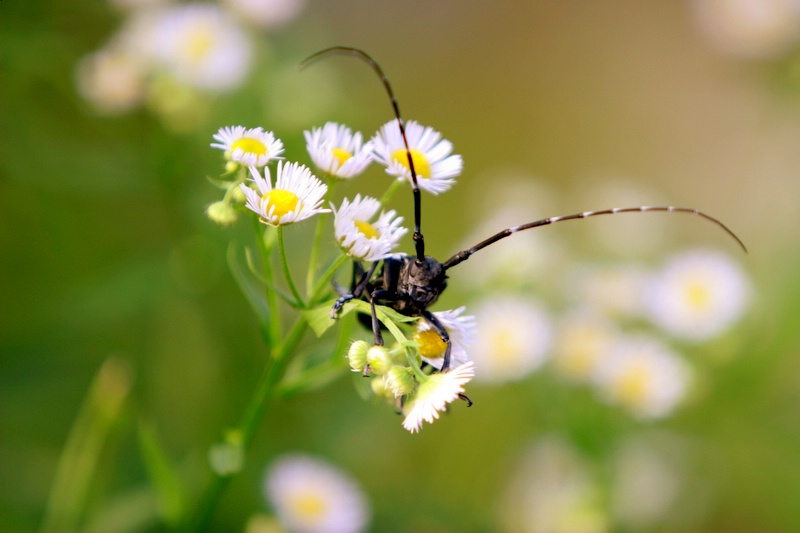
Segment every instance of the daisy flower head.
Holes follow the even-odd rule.
[[[595,375],[595,383],[601,396],[611,404],[621,405],[640,419],[653,419],[662,418],[670,413],[686,395],[690,380],[690,370],[680,358],[657,340],[644,336],[634,336],[619,340],[610,350],[610,354],[598,369]]]
[[[461,315],[465,310],[464,305],[456,309],[432,313],[441,322],[448,334],[451,342],[450,366],[460,365],[468,361],[468,348],[474,341],[477,326],[474,315]],[[418,344],[419,353],[425,361],[438,369],[442,368],[444,352],[447,346],[439,335],[426,320],[420,320],[413,338]]]
[[[430,374],[424,382],[420,384],[411,400],[404,409],[406,416],[403,422],[403,427],[413,433],[418,432],[421,428],[423,421],[432,423],[439,417],[439,413],[447,408],[447,405],[459,397],[464,391],[464,386],[475,376],[474,363],[470,361],[446,372]]]
[[[553,363],[557,372],[566,379],[577,382],[585,382],[590,381],[596,369],[600,365],[619,334],[613,322],[592,311],[575,311],[559,320],[557,327],[553,351]]]
[[[413,120],[404,124],[419,188],[435,195],[447,191],[455,182],[455,178],[462,172],[463,164],[461,156],[456,154],[451,155],[453,147],[449,141],[442,139],[440,133],[429,127],[425,127]],[[375,160],[386,167],[387,174],[411,181],[411,175],[406,148],[396,120],[392,120],[383,126],[373,138]]]
[[[644,293],[649,277],[649,272],[639,265],[628,263],[621,264],[583,264],[573,268],[570,273],[571,281],[567,283],[571,288],[571,297],[574,302],[580,302],[582,306],[587,307],[598,314],[614,319],[635,318],[643,315],[644,299]]]
[[[254,166],[250,168],[251,174],[258,191],[242,183],[240,187],[246,198],[246,207],[259,215],[263,223],[274,226],[284,225],[300,221],[317,214],[330,212],[330,210],[320,208],[328,187],[317,179],[306,166],[295,163],[285,163],[279,160],[276,172],[276,184],[272,186],[269,167],[264,168],[264,178]]]
[[[721,333],[743,314],[750,300],[751,288],[748,278],[739,266],[726,255],[711,250],[695,250],[677,255],[653,278],[646,293],[649,316],[654,323],[674,335],[691,340],[704,340]]]
[[[544,435],[525,455],[515,467],[514,474],[501,499],[501,514],[506,531],[564,533],[568,532],[599,533],[611,531],[610,518],[604,508],[603,491],[591,469],[591,465],[574,446],[558,435]]]
[[[486,382],[499,383],[521,379],[540,367],[549,355],[552,336],[552,328],[549,317],[540,305],[528,300],[507,297],[499,299],[487,301],[476,311],[477,330],[476,341],[472,351],[472,358],[481,369],[479,380]]]
[[[116,114],[125,112],[139,106],[145,98],[146,92],[147,69],[141,60],[137,59],[136,54],[126,50],[123,46],[111,45],[103,49],[94,52],[81,60],[76,70],[76,80],[79,93],[98,110],[103,113]]]
[[[333,209],[335,214],[334,221],[336,239],[340,244],[347,254],[358,260],[375,261],[385,258],[398,244],[400,239],[409,231],[400,225],[403,221],[403,217],[397,217],[394,210],[381,213],[375,222],[369,222],[378,212],[381,206],[377,199],[356,195],[352,202],[345,198],[339,210]]]
[[[312,160],[319,169],[332,176],[345,179],[353,177],[363,172],[372,160],[372,141],[364,143],[361,132],[353,133],[348,127],[334,122],[328,122],[321,128],[314,128],[310,131],[304,132],[307,145],[307,149]]]
[[[210,145],[211,147],[224,150],[226,159],[247,166],[264,167],[270,160],[278,158],[284,149],[282,141],[275,138],[274,134],[259,127],[248,129],[242,126],[222,127],[213,137],[217,142]]]
[[[272,505],[283,526],[289,531],[297,533],[357,533],[365,530],[369,520],[369,510],[367,500],[357,483],[347,474],[327,463],[310,456],[298,454],[290,454],[277,459],[268,469],[265,476],[263,486],[265,497]]]
[[[221,92],[232,90],[240,84],[249,71],[252,61],[252,44],[247,34],[226,12],[216,5],[196,3],[172,6],[165,9],[162,16],[153,29],[153,40],[151,49],[159,66],[179,81],[202,90]]]

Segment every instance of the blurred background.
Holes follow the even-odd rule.
[[[481,302],[505,293],[532,298],[552,328],[546,358],[558,352],[561,317],[585,305],[624,307],[624,287],[640,273],[658,273],[687,250],[720,255],[739,273],[735,286],[747,295],[726,323],[699,339],[644,321],[635,307],[610,311],[615,328],[659,339],[694,376],[677,407],[657,416],[638,416],[604,396],[598,385],[563,376],[552,359],[523,376],[469,385],[472,409],[456,403],[446,416],[411,436],[388,405],[363,399],[344,362],[338,377],[308,392],[278,398],[263,422],[241,473],[230,482],[214,515],[212,531],[241,531],[274,526],[262,488],[265,467],[285,451],[311,454],[339,467],[358,482],[371,506],[370,532],[607,531],[800,531],[800,247],[796,239],[800,221],[800,4],[794,0],[726,0],[561,2],[236,0],[214,4],[220,57],[202,67],[181,70],[167,35],[148,33],[166,2],[127,0],[84,2],[3,0],[0,5],[0,216],[2,316],[0,327],[0,530],[35,531],[74,488],[71,528],[90,531],[158,531],[165,528],[140,451],[154,434],[193,497],[207,481],[207,449],[239,419],[266,361],[256,318],[225,263],[229,242],[251,239],[249,224],[223,228],[209,221],[204,209],[221,195],[206,179],[222,173],[221,152],[209,148],[213,134],[224,125],[263,126],[285,141],[288,157],[304,160],[303,130],[335,119],[370,135],[391,118],[391,108],[374,74],[356,60],[332,58],[300,71],[301,59],[332,44],[361,47],[378,59],[392,81],[405,117],[438,128],[464,158],[466,169],[450,193],[422,197],[427,251],[440,260],[506,226],[549,216],[629,204],[676,205],[699,208],[726,222],[750,248],[747,256],[718,228],[689,216],[646,214],[598,218],[536,230],[538,237],[477,255],[453,279],[437,310],[459,307],[480,315]],[[337,192],[381,194],[389,180],[375,168]],[[499,269],[506,286],[479,278],[479,271],[516,248],[524,251]],[[593,286],[599,272],[623,273],[621,285]],[[392,207],[410,220],[412,197],[396,194]]]

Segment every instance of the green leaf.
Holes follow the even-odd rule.
[[[228,252],[228,262],[232,275],[258,317],[261,324],[268,324],[271,318],[271,313],[270,308],[265,296],[265,292],[263,288],[252,273],[252,264],[249,257],[249,253],[245,248],[246,259],[248,266],[247,270],[244,268],[236,251],[236,246],[233,242],[229,245]]]
[[[333,304],[333,299],[331,301],[309,310],[303,311],[302,314],[309,326],[318,338],[322,336],[326,331],[336,323],[336,320],[330,317],[331,308]],[[342,314],[347,313],[344,309]]]
[[[298,393],[320,388],[330,383],[344,374],[345,365],[343,357],[337,359],[331,359],[323,363],[305,370],[293,376],[289,376],[281,382],[278,392],[281,396],[287,397]]]
[[[168,458],[154,426],[140,420],[138,435],[139,448],[149,477],[153,486],[160,513],[168,524],[175,525],[180,521],[186,508],[186,496],[178,475]]]
[[[229,189],[231,185],[235,184],[235,181],[218,178],[213,178],[207,175],[207,180],[216,187],[220,189],[225,190]]]

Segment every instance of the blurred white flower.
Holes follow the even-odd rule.
[[[602,495],[583,458],[569,445],[559,438],[550,436],[542,439],[515,468],[513,477],[500,502],[501,516],[505,531],[524,533],[604,533],[610,530],[610,520],[602,506]]]
[[[598,391],[605,400],[614,405],[621,405],[639,419],[650,419],[661,418],[668,415],[686,395],[690,379],[690,370],[680,358],[657,340],[641,335],[622,338],[609,349],[609,354],[598,367],[594,377]]]
[[[497,383],[522,379],[541,365],[549,354],[552,336],[550,319],[541,307],[531,301],[514,298],[499,298],[485,301],[480,305],[476,313],[477,330],[476,341],[470,352],[471,357],[480,371],[477,378],[480,381]]]
[[[403,217],[397,217],[394,210],[381,213],[376,222],[369,222],[378,212],[381,207],[380,203],[376,198],[356,196],[352,202],[345,198],[338,211],[332,206],[335,215],[334,222],[336,238],[347,254],[358,260],[371,261],[377,261],[386,257],[398,245],[399,241],[409,230],[399,225],[403,222]]]
[[[452,273],[447,273],[474,287],[492,291],[518,291],[522,289],[535,287],[540,288],[552,280],[564,256],[563,250],[547,235],[547,231],[535,229],[514,234],[493,244],[457,267]],[[478,227],[470,232],[469,236],[461,241],[460,248],[467,249],[507,228],[530,222],[535,218],[530,208],[511,204],[507,202],[496,214],[482,221]]]
[[[432,313],[444,326],[450,338],[451,344],[450,363],[451,367],[466,363],[470,358],[468,352],[471,345],[474,341],[477,327],[475,317],[471,315],[462,315],[466,308],[462,306],[456,309],[436,312]],[[421,319],[418,323],[414,339],[419,345],[418,349],[423,359],[430,364],[437,368],[441,368],[443,361],[443,357],[446,346],[438,334],[433,330],[428,322]]]
[[[275,187],[272,186],[269,166],[264,168],[264,178],[255,167],[250,167],[252,178],[258,188],[258,192],[245,184],[239,185],[246,197],[246,207],[258,214],[263,223],[275,226],[288,224],[300,221],[320,213],[330,212],[330,210],[319,208],[327,191],[327,186],[314,177],[308,168],[303,165],[278,161]]]
[[[602,315],[614,318],[628,318],[640,316],[643,312],[643,303],[644,293],[648,278],[646,271],[640,266],[633,264],[618,264],[614,265],[579,265],[574,268],[570,276],[572,281],[568,283],[573,301]]]
[[[408,121],[405,125],[407,139],[419,188],[433,194],[438,194],[449,190],[462,170],[463,162],[460,155],[451,155],[453,147],[449,141],[441,138],[441,134],[432,128],[423,126],[415,121]],[[388,174],[411,181],[411,175],[406,148],[396,120],[391,120],[382,127],[373,138],[375,160],[385,166]]]
[[[249,72],[252,58],[252,45],[248,36],[225,11],[212,4],[184,4],[162,9],[151,30],[152,41],[149,48],[159,66],[182,83],[204,90],[215,92],[225,92],[237,87]]]
[[[647,291],[646,303],[651,321],[676,336],[693,340],[708,339],[722,332],[740,318],[749,303],[751,291],[749,279],[738,265],[726,255],[715,251],[699,249],[675,255],[660,272],[655,275]]]
[[[723,52],[742,57],[765,58],[773,57],[784,52],[797,43],[800,36],[800,2],[796,0],[692,0],[692,12],[696,23],[703,34],[718,48]]]
[[[475,375],[475,371],[473,362],[468,362],[445,372],[431,374],[426,380],[422,382],[408,404],[402,409],[406,416],[403,422],[403,427],[413,433],[418,432],[424,422],[433,423],[452,401],[458,399],[460,394],[464,392],[464,385],[470,381]]]
[[[613,473],[611,487],[611,504],[615,518],[632,531],[643,531],[657,525],[675,524],[681,520],[675,520],[680,511],[675,508],[685,484],[682,478],[683,466],[677,459],[677,453],[670,453],[669,445],[678,443],[666,441],[662,438],[650,438],[639,436],[625,440],[617,453],[613,465]]]
[[[659,252],[663,247],[669,233],[676,225],[669,215],[650,213],[621,213],[615,215],[598,217],[580,224],[580,231],[587,235],[593,245],[600,246],[622,258],[642,258]],[[646,180],[616,175],[596,174],[587,179],[588,185],[578,192],[578,197],[570,203],[583,205],[588,209],[597,209],[663,204],[664,194],[643,184]]]
[[[76,72],[77,87],[80,94],[101,112],[112,114],[128,111],[139,106],[144,99],[148,74],[147,68],[137,57],[124,49],[124,47],[113,44],[88,55],[79,62]]]
[[[264,28],[277,27],[292,21],[302,12],[306,4],[306,0],[223,0],[223,3],[245,23]]]
[[[328,122],[321,128],[314,128],[310,131],[304,131],[308,153],[315,165],[324,172],[338,178],[351,178],[363,172],[372,160],[372,142],[363,143],[361,132],[353,133],[348,127],[332,122]]]
[[[166,4],[169,0],[109,0],[110,3],[119,9],[128,11],[146,9]]]
[[[583,382],[590,381],[598,366],[609,353],[609,349],[615,341],[619,331],[611,321],[591,311],[576,311],[560,319],[557,325],[552,359],[556,370],[560,375],[572,381]]]
[[[225,150],[227,159],[246,166],[252,166],[261,167],[265,165],[271,160],[277,158],[284,150],[282,142],[274,137],[274,134],[259,127],[247,129],[242,126],[222,127],[213,137],[218,143],[212,143],[211,147]]]
[[[358,484],[347,474],[327,463],[307,455],[293,454],[278,458],[267,470],[263,485],[264,494],[273,507],[284,527],[294,533],[357,533],[365,530],[369,520],[370,513],[367,501]]]

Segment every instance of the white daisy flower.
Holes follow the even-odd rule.
[[[274,134],[259,127],[248,129],[242,126],[222,127],[213,137],[217,141],[209,146],[220,149],[225,151],[226,159],[230,160],[245,166],[252,166],[261,167],[266,165],[270,160],[278,158],[284,149],[282,141],[275,138]]]
[[[575,268],[570,274],[572,281],[568,283],[572,290],[571,299],[592,310],[602,315],[614,318],[635,318],[642,315],[644,303],[644,293],[648,280],[648,272],[643,268],[634,264],[613,264],[611,265],[581,265]]]
[[[400,239],[406,234],[408,230],[399,225],[403,222],[403,217],[396,217],[396,212],[392,210],[381,213],[376,222],[369,222],[377,213],[381,206],[377,199],[357,195],[352,202],[345,198],[339,210],[333,208],[335,215],[334,221],[336,238],[346,253],[357,260],[376,261],[384,258],[397,246]]]
[[[451,344],[450,363],[452,367],[465,363],[469,360],[468,353],[468,348],[474,341],[477,327],[475,317],[471,315],[461,316],[466,308],[462,306],[456,309],[432,313],[444,326],[450,338]],[[413,338],[418,344],[418,350],[424,360],[438,369],[442,368],[444,351],[447,347],[439,335],[435,332],[427,321],[421,319],[417,324],[417,330]]]
[[[347,474],[327,463],[307,455],[293,454],[278,458],[267,470],[263,485],[264,493],[285,528],[295,533],[357,533],[365,530],[368,524],[370,511],[365,496],[356,482]]]
[[[131,53],[120,46],[112,44],[87,56],[80,61],[76,70],[76,80],[79,93],[102,113],[115,114],[128,111],[139,106],[143,100],[146,92],[147,67]]]
[[[240,84],[249,71],[252,61],[252,45],[247,35],[228,14],[217,6],[209,4],[185,4],[166,8],[152,30],[152,43],[150,48],[160,66],[182,83],[205,90],[221,92],[231,90]]]
[[[348,127],[332,122],[328,122],[321,128],[314,128],[310,131],[305,131],[304,135],[307,143],[307,149],[313,162],[319,169],[332,176],[339,178],[351,178],[363,172],[372,160],[372,142],[363,143],[362,134],[358,132],[354,133]]]
[[[722,332],[742,316],[750,300],[751,288],[748,278],[739,266],[724,254],[708,250],[695,250],[677,255],[654,277],[647,292],[647,304],[650,317],[653,322],[671,333],[686,339],[701,340],[710,338]]]
[[[552,337],[550,319],[539,305],[527,300],[512,298],[504,298],[484,302],[476,313],[477,329],[476,341],[471,351],[472,358],[481,370],[478,380],[497,383],[521,379],[542,365],[548,356]]]
[[[761,58],[774,57],[796,46],[800,32],[800,7],[796,0],[693,0],[691,6],[695,20],[701,32],[714,45],[724,52],[742,57]]]
[[[604,494],[591,469],[591,464],[570,444],[558,436],[546,435],[537,439],[537,443],[514,467],[512,479],[500,498],[501,519],[504,526],[501,530],[525,533],[606,533],[611,531],[611,519],[604,507]]]
[[[403,427],[413,433],[418,432],[421,428],[423,421],[433,423],[439,416],[439,412],[445,410],[448,404],[459,398],[459,394],[464,393],[464,385],[470,381],[475,375],[474,364],[470,361],[446,372],[431,374],[418,388],[412,399],[404,408],[405,418],[403,422]]]
[[[243,183],[240,187],[246,197],[246,207],[258,214],[263,223],[275,226],[288,224],[300,221],[320,213],[331,212],[327,209],[319,209],[328,187],[317,179],[306,166],[295,163],[285,163],[279,160],[276,172],[277,177],[275,187],[272,186],[269,167],[265,167],[263,178],[255,167],[250,168],[252,180],[258,188],[258,192]]]
[[[452,151],[452,143],[441,138],[441,134],[432,128],[423,126],[414,121],[410,121],[404,124],[419,188],[427,191],[432,194],[438,194],[447,191],[455,182],[455,178],[462,172],[463,162],[460,155],[450,155]],[[410,181],[411,176],[406,149],[396,120],[392,120],[383,126],[373,138],[375,160],[385,166],[388,174]]]
[[[669,414],[686,395],[690,379],[690,370],[680,358],[657,340],[644,336],[636,336],[623,339],[610,348],[610,354],[598,369],[595,375],[595,383],[602,397],[611,404],[621,405],[640,419],[650,419],[661,418]]]
[[[553,352],[553,363],[557,372],[568,380],[579,382],[589,381],[594,374],[596,369],[608,355],[609,349],[615,341],[619,333],[613,323],[593,312],[587,311],[578,311],[570,314],[560,320],[557,326]]]
[[[623,441],[612,463],[612,481],[610,489],[610,501],[613,513],[628,531],[644,531],[655,528],[682,529],[676,525],[687,518],[686,510],[681,506],[688,501],[681,495],[688,495],[686,474],[687,467],[686,460],[691,451],[687,446],[673,435],[663,434],[639,434]],[[694,512],[698,510],[695,500]],[[692,479],[692,484],[697,483],[697,479]]]

